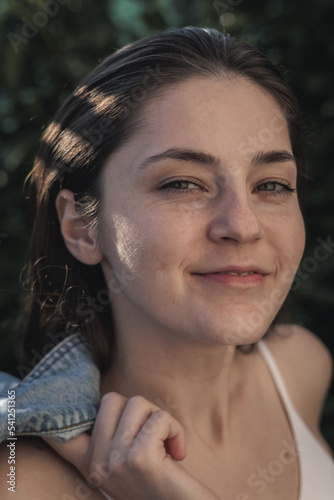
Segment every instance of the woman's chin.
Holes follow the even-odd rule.
[[[234,315],[231,310],[231,314],[226,318],[220,318],[219,325],[211,323],[211,328],[203,332],[207,339],[219,344],[232,345],[245,345],[254,343],[260,340],[265,334],[270,326],[271,322],[266,316],[253,314],[254,315],[238,314]]]

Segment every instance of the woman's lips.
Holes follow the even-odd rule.
[[[228,274],[225,272],[220,273],[196,274],[194,275],[199,277],[199,278],[208,282],[215,283],[226,286],[239,287],[239,288],[246,287],[252,287],[261,285],[264,281],[267,275],[254,272],[253,274],[246,275],[244,276]]]

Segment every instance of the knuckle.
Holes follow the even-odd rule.
[[[89,467],[86,479],[89,484],[97,486],[97,485],[102,483],[103,477],[104,476],[103,465],[101,462],[96,461],[92,461]]]
[[[148,402],[144,397],[139,395],[136,395],[129,398],[129,403],[132,407],[132,405],[137,406],[142,406]]]
[[[164,421],[170,418],[172,418],[170,414],[165,410],[161,409],[159,409],[153,412],[152,417],[155,421],[160,422]]]
[[[109,459],[108,468],[108,477],[112,474],[121,477],[123,473],[124,469],[125,460],[124,457],[121,452],[115,450],[112,455]]]
[[[122,469],[123,462],[124,462],[122,454],[119,450],[115,449],[114,450],[110,449],[107,457],[96,457],[91,460],[89,467],[88,473],[86,477],[87,481],[93,484],[101,483],[104,479],[105,480],[109,478],[113,472],[120,473]]]
[[[129,466],[130,467],[137,470],[143,471],[147,462],[147,459],[144,453],[142,448],[138,446],[132,447],[134,448],[129,449],[127,456],[127,462]]]

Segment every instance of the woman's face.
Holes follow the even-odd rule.
[[[109,159],[102,174],[102,207],[100,231],[100,245],[104,255],[102,265],[111,293],[111,304],[116,323],[123,328],[136,326],[136,330],[151,331],[173,342],[182,337],[224,344],[248,344],[262,337],[285,299],[302,256],[305,240],[304,225],[295,190],[297,172],[292,153],[286,122],[278,105],[267,93],[253,84],[241,79],[192,78],[169,89],[161,96],[149,102],[144,113],[144,124],[132,139]],[[247,276],[230,275],[225,272],[252,272]]]

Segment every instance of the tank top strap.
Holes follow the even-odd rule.
[[[274,358],[270,350],[261,339],[257,344],[259,349],[272,375],[275,382],[280,395],[283,401],[290,418],[290,420],[296,411],[292,402],[289,394],[280,371]]]
[[[327,451],[320,444],[299,414],[293,404],[277,364],[270,350],[261,339],[257,344],[258,348],[268,367],[276,384],[276,386],[286,410],[290,423],[296,446],[298,451],[300,482],[299,500],[330,500],[334,499],[334,461]]]

